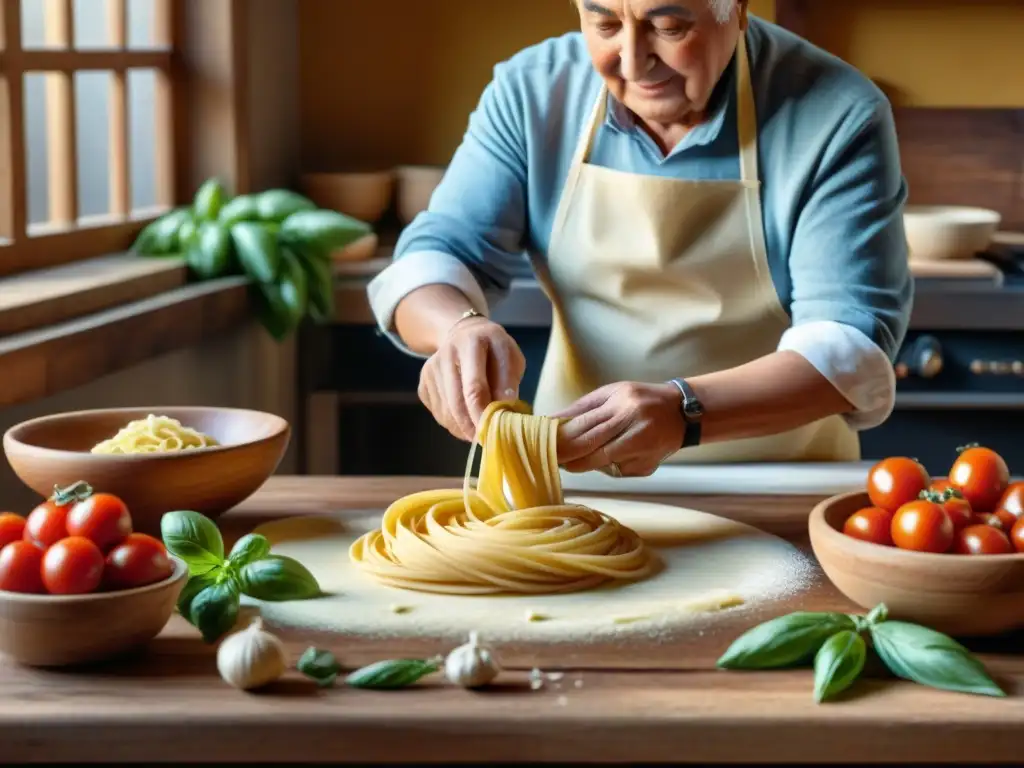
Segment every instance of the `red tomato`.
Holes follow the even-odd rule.
[[[52,594],[82,594],[92,592],[100,585],[104,566],[104,556],[95,543],[83,537],[69,537],[59,541],[46,550],[43,556],[42,569],[42,578],[48,592]]]
[[[43,551],[31,542],[22,540],[12,542],[0,549],[0,590],[14,592],[42,594],[46,591],[41,574],[41,565],[43,557]]]
[[[851,515],[845,522],[843,530],[845,534],[854,538],[872,543],[888,546],[892,545],[891,531],[892,513],[879,507],[868,507],[860,510]]]
[[[160,581],[169,577],[173,571],[173,565],[162,542],[151,536],[133,532],[107,554],[103,578],[104,586],[109,589],[125,589],[142,586]]]
[[[1017,521],[1015,517],[1005,510],[997,510],[996,512],[990,513],[981,513],[974,515],[974,521],[983,524],[993,526],[1008,533],[1013,527]]]
[[[924,499],[920,499],[905,504],[899,508],[892,520],[891,533],[894,544],[899,548],[923,552],[940,553],[948,551],[953,542],[955,530],[952,522],[940,504]]]
[[[930,477],[925,468],[916,460],[904,457],[891,457],[882,460],[873,466],[868,475],[867,488],[872,505],[894,512],[903,505],[918,498],[919,494],[930,485]]]
[[[132,523],[128,508],[122,500],[112,494],[96,493],[75,504],[68,514],[66,524],[68,535],[84,537],[94,542],[105,553],[125,539],[132,531]]]
[[[1017,482],[1009,485],[997,505],[997,510],[1004,510],[1019,519],[1024,515],[1024,482]]]
[[[990,449],[977,446],[970,446],[960,449],[960,453],[950,470],[949,479],[952,485],[960,490],[976,512],[989,512],[995,509],[1009,484],[1009,471],[1006,463],[1000,455]]]
[[[949,517],[954,526],[958,530],[968,525],[973,521],[974,515],[969,503],[956,488],[949,488],[942,492],[938,492],[930,490],[922,493],[921,498],[931,501],[940,505]]]
[[[1013,527],[1009,537],[1013,545],[1017,552],[1024,553],[1024,517],[1021,517]]]
[[[928,489],[942,493],[953,487],[948,479],[937,479],[930,484]]]
[[[25,518],[13,512],[4,512],[0,514],[0,549],[12,542],[23,539],[25,526]]]
[[[961,554],[975,555],[1006,554],[1013,552],[1014,548],[1005,534],[998,528],[984,524],[976,524],[965,527],[957,533],[954,543],[954,552]]]
[[[27,517],[24,534],[25,540],[30,541],[43,549],[48,547],[67,536],[66,519],[73,503],[61,505],[51,499],[44,502],[36,507]]]

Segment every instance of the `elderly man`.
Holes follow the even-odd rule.
[[[531,47],[498,65],[430,206],[402,233],[393,263],[370,284],[369,295],[379,324],[404,349],[425,359],[419,396],[441,425],[460,438],[473,439],[476,419],[489,401],[517,396],[525,360],[513,339],[487,313],[508,288],[512,267],[526,253],[553,306],[553,325],[533,410],[563,417],[558,452],[566,470],[647,476],[663,462],[850,460],[860,458],[857,431],[882,423],[892,410],[895,387],[892,362],[906,331],[913,296],[901,213],[906,196],[890,104],[879,90],[857,70],[793,34],[748,13],[746,0],[576,0],[582,30]]]

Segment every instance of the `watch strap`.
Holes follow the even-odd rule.
[[[703,406],[690,385],[683,378],[674,378],[670,380],[680,391],[682,397],[680,408],[685,426],[682,448],[692,447],[700,444],[701,438],[701,420],[703,416]]]

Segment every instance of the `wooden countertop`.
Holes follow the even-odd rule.
[[[526,670],[506,671],[498,688],[470,694],[435,680],[406,691],[374,692],[338,687],[321,691],[293,672],[267,692],[245,695],[227,687],[216,674],[214,649],[202,643],[195,630],[176,616],[148,649],[134,658],[74,671],[32,670],[0,661],[0,752],[6,761],[369,761],[676,761],[824,762],[839,761],[1012,762],[1021,758],[1020,735],[1024,722],[1024,667],[1019,636],[972,644],[1011,697],[999,700],[940,692],[893,680],[861,680],[849,699],[819,706],[812,703],[810,671],[728,672],[714,669],[714,661],[732,638],[705,637],[677,650],[681,671],[604,671],[564,669],[564,679],[531,691]],[[277,477],[245,504],[222,518],[221,527],[228,542],[262,522],[292,514],[380,508],[399,495],[430,488],[459,486],[453,478],[341,478]],[[815,497],[734,497],[722,496],[660,498],[748,522],[799,539]],[[827,583],[787,608],[855,610]],[[346,663],[360,664],[396,649],[332,647]],[[298,637],[291,644],[297,655],[310,641]]]

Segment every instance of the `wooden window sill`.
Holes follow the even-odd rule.
[[[0,407],[36,400],[79,386],[147,359],[192,345],[244,323],[251,315],[245,277],[232,277],[187,284],[185,266],[177,259],[143,259],[123,253],[0,279]]]

